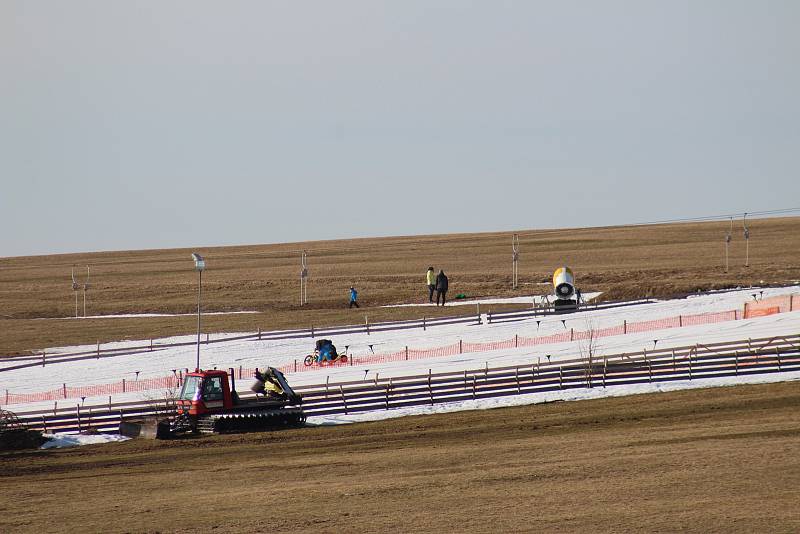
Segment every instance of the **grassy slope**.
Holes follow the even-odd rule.
[[[783,284],[800,278],[800,218],[759,219],[751,222],[750,268],[744,268],[744,241],[738,228],[731,246],[731,272],[723,273],[725,223],[684,224],[638,227],[521,232],[520,290],[510,290],[511,256],[510,233],[496,233],[386,238],[199,249],[207,257],[208,269],[203,278],[205,311],[258,310],[260,314],[204,318],[208,331],[245,331],[326,324],[361,323],[367,314],[372,321],[440,314],[446,310],[378,308],[385,303],[418,302],[425,298],[424,273],[428,265],[444,268],[451,278],[451,297],[460,292],[472,296],[510,296],[546,292],[554,268],[564,264],[571,266],[583,291],[604,290],[609,298],[679,295],[694,290],[764,283]],[[74,315],[74,303],[69,271],[74,264],[80,275],[86,264],[93,266],[88,315],[153,312],[192,313],[195,308],[197,278],[187,249],[173,249],[9,258],[0,259],[0,355],[61,345],[193,333],[196,325],[192,317],[115,320],[101,319],[74,321],[43,319]],[[299,250],[309,250],[310,306],[298,307]],[[346,310],[347,289],[352,282],[359,288],[362,310]]]
[[[7,532],[257,532],[629,532],[798,532],[800,524],[797,490],[800,480],[800,389],[797,382],[669,393],[405,418],[364,424],[160,442],[142,440],[68,450],[0,453],[0,531]]]

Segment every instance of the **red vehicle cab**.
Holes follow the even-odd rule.
[[[182,388],[177,400],[178,413],[194,416],[232,408],[236,402],[229,383],[227,372],[222,370],[210,370],[206,371],[196,371],[185,375]]]

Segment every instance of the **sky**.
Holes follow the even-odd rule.
[[[268,243],[340,238],[606,225],[800,206],[800,3],[789,1],[467,1],[151,1],[0,1],[0,257],[68,252]]]

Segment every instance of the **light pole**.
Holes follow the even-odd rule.
[[[195,268],[199,274],[198,292],[197,311],[197,347],[196,366],[196,370],[200,370],[200,343],[201,321],[201,302],[202,280],[202,273],[205,267],[205,261],[198,253],[192,253],[192,258],[195,263]]]

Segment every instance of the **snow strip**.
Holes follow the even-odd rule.
[[[444,305],[449,306],[474,305],[481,304],[487,305],[494,304],[540,304],[547,302],[546,299],[555,299],[554,295],[549,294],[547,295],[534,295],[517,297],[499,298],[473,299],[455,300],[451,300]],[[404,304],[398,304],[382,306],[387,308],[396,307],[427,307],[436,306],[436,303],[408,303]],[[602,292],[590,292],[582,294],[582,299],[587,302],[602,294]]]
[[[788,372],[771,374],[675,381],[656,383],[577,389],[507,396],[489,399],[471,400],[422,406],[381,410],[345,415],[308,416],[307,424],[313,426],[347,424],[360,422],[384,420],[393,418],[417,415],[424,415],[471,410],[478,410],[546,403],[558,401],[574,401],[683,390],[730,386],[746,384],[761,384],[800,380],[800,372]]]
[[[100,434],[90,435],[70,434],[57,433],[53,434],[43,434],[43,436],[51,440],[41,446],[40,449],[62,448],[86,445],[125,441],[131,438],[115,434]]]

